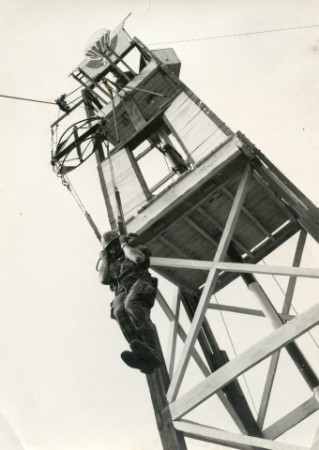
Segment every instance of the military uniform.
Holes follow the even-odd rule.
[[[155,349],[156,346],[154,326],[150,318],[150,311],[154,304],[157,291],[157,279],[152,277],[148,271],[150,263],[150,251],[147,247],[141,246],[136,247],[145,254],[145,259],[143,263],[138,264],[131,261],[127,258],[122,250],[113,260],[110,257],[109,264],[109,282],[111,290],[115,292],[115,297],[111,304],[111,317],[117,321],[127,341],[130,343],[135,340],[141,341]]]

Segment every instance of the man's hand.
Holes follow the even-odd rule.
[[[137,248],[130,247],[127,243],[124,243],[122,246],[125,256],[131,261],[137,264],[143,263],[145,259],[145,256],[143,252]]]

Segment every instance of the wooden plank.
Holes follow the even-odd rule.
[[[181,202],[184,195],[190,195],[190,190],[193,189],[193,190],[197,189],[199,184],[205,182],[206,177],[211,178],[234,159],[241,155],[241,153],[237,146],[238,142],[235,137],[235,139],[228,142],[217,152],[210,157],[200,166],[200,170],[191,171],[182,176],[176,184],[170,188],[170,190],[157,197],[156,202],[152,202],[147,208],[143,210],[143,214],[139,215],[127,225],[130,232],[137,232],[140,234],[154,222],[158,222],[162,214],[174,208],[176,204]]]
[[[219,399],[233,420],[240,430],[244,432],[244,428],[242,423],[237,413],[227,397],[224,393],[220,391],[217,395]],[[195,362],[205,377],[209,376],[212,373],[195,348],[192,348],[192,356]],[[170,321],[174,320],[174,315],[171,309],[164,298],[160,291],[158,289],[157,294],[157,299],[163,311],[166,315]],[[187,337],[186,333],[180,323],[178,323],[177,331],[179,336],[184,343]]]
[[[313,268],[286,267],[282,266],[263,266],[254,264],[225,262],[218,261],[214,262],[210,261],[202,261],[186,259],[163,258],[157,257],[151,257],[151,265],[190,269],[203,270],[207,270],[216,269],[228,272],[243,273],[256,273],[268,275],[277,275],[314,278],[319,278],[319,269]]]
[[[176,253],[181,255],[185,257],[187,257],[188,256],[186,252],[185,252],[174,244],[167,238],[163,236],[161,236],[159,237],[160,241],[161,241],[170,248]]]
[[[197,211],[204,217],[213,224],[216,228],[222,232],[223,231],[223,227],[212,215],[207,213],[202,206],[200,206],[195,210]],[[232,241],[237,245],[239,249],[240,249],[249,255],[249,256],[253,256],[253,255],[250,251],[241,241],[234,237],[233,237]]]
[[[197,424],[193,422],[182,420],[184,421],[172,421],[175,429],[183,433],[185,437],[201,440],[233,448],[242,449],[251,449],[252,447],[269,450],[307,450],[307,448],[299,445],[271,441],[267,439],[260,438],[237,434],[204,425]]]
[[[213,244],[214,246],[218,246],[218,242],[208,233],[192,219],[190,217],[186,217],[185,220],[189,225],[193,228],[202,236],[209,242]]]
[[[301,192],[298,197],[297,193],[300,192],[289,180],[285,183],[279,178],[278,174],[275,174],[266,167],[262,166],[260,167],[256,167],[256,169],[269,184],[276,194],[284,199],[288,206],[292,208],[298,215],[298,220],[302,227],[311,234],[314,239],[319,243],[319,233],[318,229],[319,221],[319,215],[318,210]],[[281,173],[281,178],[286,178],[282,175]]]
[[[263,434],[266,438],[271,439],[275,439],[280,436],[315,412],[319,409],[319,403],[313,396],[306,401],[302,404],[270,426],[263,430]]]
[[[287,207],[284,202],[283,202],[277,197],[272,189],[270,189],[268,185],[263,180],[258,172],[254,172],[254,178],[262,189],[267,193],[278,206],[287,217],[292,221],[296,222],[296,219]]]
[[[166,176],[153,186],[150,188],[150,192],[152,193],[154,192],[167,182],[169,180],[175,176],[176,174],[176,173],[172,171],[173,172],[169,172]]]
[[[256,226],[258,228],[271,240],[274,241],[275,239],[269,232],[254,216],[244,205],[242,209],[243,212]],[[226,196],[231,200],[233,200],[233,194],[225,187],[222,189]]]
[[[149,145],[149,146],[135,157],[136,161],[137,161],[145,156],[152,150],[153,150],[154,146],[153,145]]]
[[[177,86],[183,89],[187,94],[210,118],[213,121],[224,130],[227,135],[229,136],[234,134],[221,119],[208,108],[206,104],[197,97],[180,79],[173,74],[169,72],[169,71],[154,54],[152,54],[142,42],[135,37],[135,40],[141,51],[144,52],[155,59],[160,66],[167,74]]]
[[[168,391],[167,397],[170,402],[176,398],[188,364],[190,356],[190,350],[194,345],[198,335],[202,323],[204,319],[207,307],[218,278],[218,270],[213,268],[210,271],[197,308],[184,346],[181,355],[177,368]],[[238,187],[234,201],[218,247],[213,260],[218,261],[225,256],[235,228],[240,211],[244,201],[246,191],[249,183],[251,170],[249,166],[247,166]]]
[[[184,152],[186,156],[187,162],[188,164],[192,164],[195,165],[195,161],[190,154],[190,153],[184,144],[182,140],[179,136],[173,125],[169,122],[168,121],[164,115],[163,114],[163,119],[167,127],[173,135],[176,140]]]
[[[257,420],[258,425],[262,428],[264,423],[271,393],[278,363],[279,361],[280,352],[276,352],[271,358],[265,385],[263,393]],[[292,299],[296,283],[297,277],[290,277],[286,293],[285,298],[284,304],[282,310],[282,314],[288,314],[289,312]],[[306,238],[307,233],[301,230],[298,240],[296,251],[294,258],[293,265],[295,267],[299,266]]]
[[[261,401],[258,413],[257,419],[257,423],[262,430],[263,427],[268,407],[271,394],[275,376],[277,369],[278,364],[280,355],[280,351],[271,356],[270,362],[265,383]]]
[[[168,343],[168,354],[167,358],[168,364],[168,372],[171,380],[173,375],[176,355],[177,333],[179,320],[180,304],[180,287],[174,295],[173,304],[173,310],[174,318],[171,322]]]
[[[227,139],[227,135],[209,117],[189,98],[178,107],[175,107],[174,102],[171,105],[164,113],[165,121],[172,127],[182,143],[187,150],[197,161],[206,155],[219,145],[219,144]],[[187,98],[185,93],[179,94],[183,98]],[[176,103],[180,104],[180,100]]]
[[[205,400],[221,389],[243,373],[286,345],[305,333],[319,323],[319,304],[317,304],[281,327],[274,331],[269,335],[258,342],[227,363],[218,370],[178,399],[170,404],[170,410],[173,420],[181,417],[193,409]]]
[[[285,296],[284,303],[282,309],[282,313],[288,314],[290,309],[295,288],[297,279],[296,277],[290,277],[288,284],[287,289]],[[303,251],[305,244],[307,235],[307,231],[301,230],[300,233],[298,240],[295,254],[293,262],[293,267],[299,267],[300,265],[301,260]]]
[[[218,310],[236,313],[250,315],[261,317],[265,317],[265,315],[263,311],[257,309],[247,308],[240,307],[221,304],[214,304],[210,303],[207,308],[214,310]],[[279,314],[279,315],[284,321],[291,320],[297,316],[293,315]]]
[[[142,129],[145,125],[146,121],[142,113],[131,95],[126,95],[123,99],[123,104],[126,111],[135,129],[138,130]]]
[[[226,136],[220,132],[216,132],[209,136],[208,138],[201,142],[202,143],[192,151],[191,155],[193,156],[197,163],[199,163],[209,154],[213,152],[217,151],[218,147],[228,140],[229,139],[224,137]]]

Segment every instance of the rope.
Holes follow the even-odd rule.
[[[310,25],[294,27],[275,29],[266,30],[249,32],[238,33],[234,34],[220,35],[205,37],[194,38],[171,41],[159,42],[146,44],[148,45],[157,45],[177,43],[192,42],[196,41],[211,40],[228,38],[246,36],[260,34],[280,32],[295,30],[319,27],[319,23],[315,25]]]
[[[79,196],[72,185],[69,179],[66,175],[65,175],[61,177],[62,183],[68,190],[75,200],[80,209],[86,218],[88,222],[93,230],[96,236],[99,241],[101,240],[101,233],[88,212],[85,207]]]
[[[220,309],[219,312],[221,317],[228,336],[234,353],[236,357],[238,356],[232,339],[222,312]],[[255,411],[256,415],[258,414],[256,406],[249,387],[248,383],[246,379],[245,374],[242,374],[246,387],[248,391],[249,395],[250,398]],[[217,305],[219,304],[215,293],[214,296]]]

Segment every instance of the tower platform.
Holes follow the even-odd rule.
[[[232,245],[245,263],[255,264],[280,246],[303,226],[319,242],[318,231],[314,225],[319,223],[318,209],[258,150],[240,133],[238,133],[203,159],[193,170],[185,172],[173,183],[153,199],[147,202],[128,223],[128,230],[139,234],[141,243],[149,245],[155,257],[176,258],[184,258],[202,261],[213,259],[233,201],[244,167],[248,164],[252,169],[252,175],[239,219],[232,240]],[[181,268],[162,267],[155,270],[181,288],[192,291],[201,287],[206,279],[206,272]],[[221,272],[216,287],[216,292],[236,278],[239,274]]]

